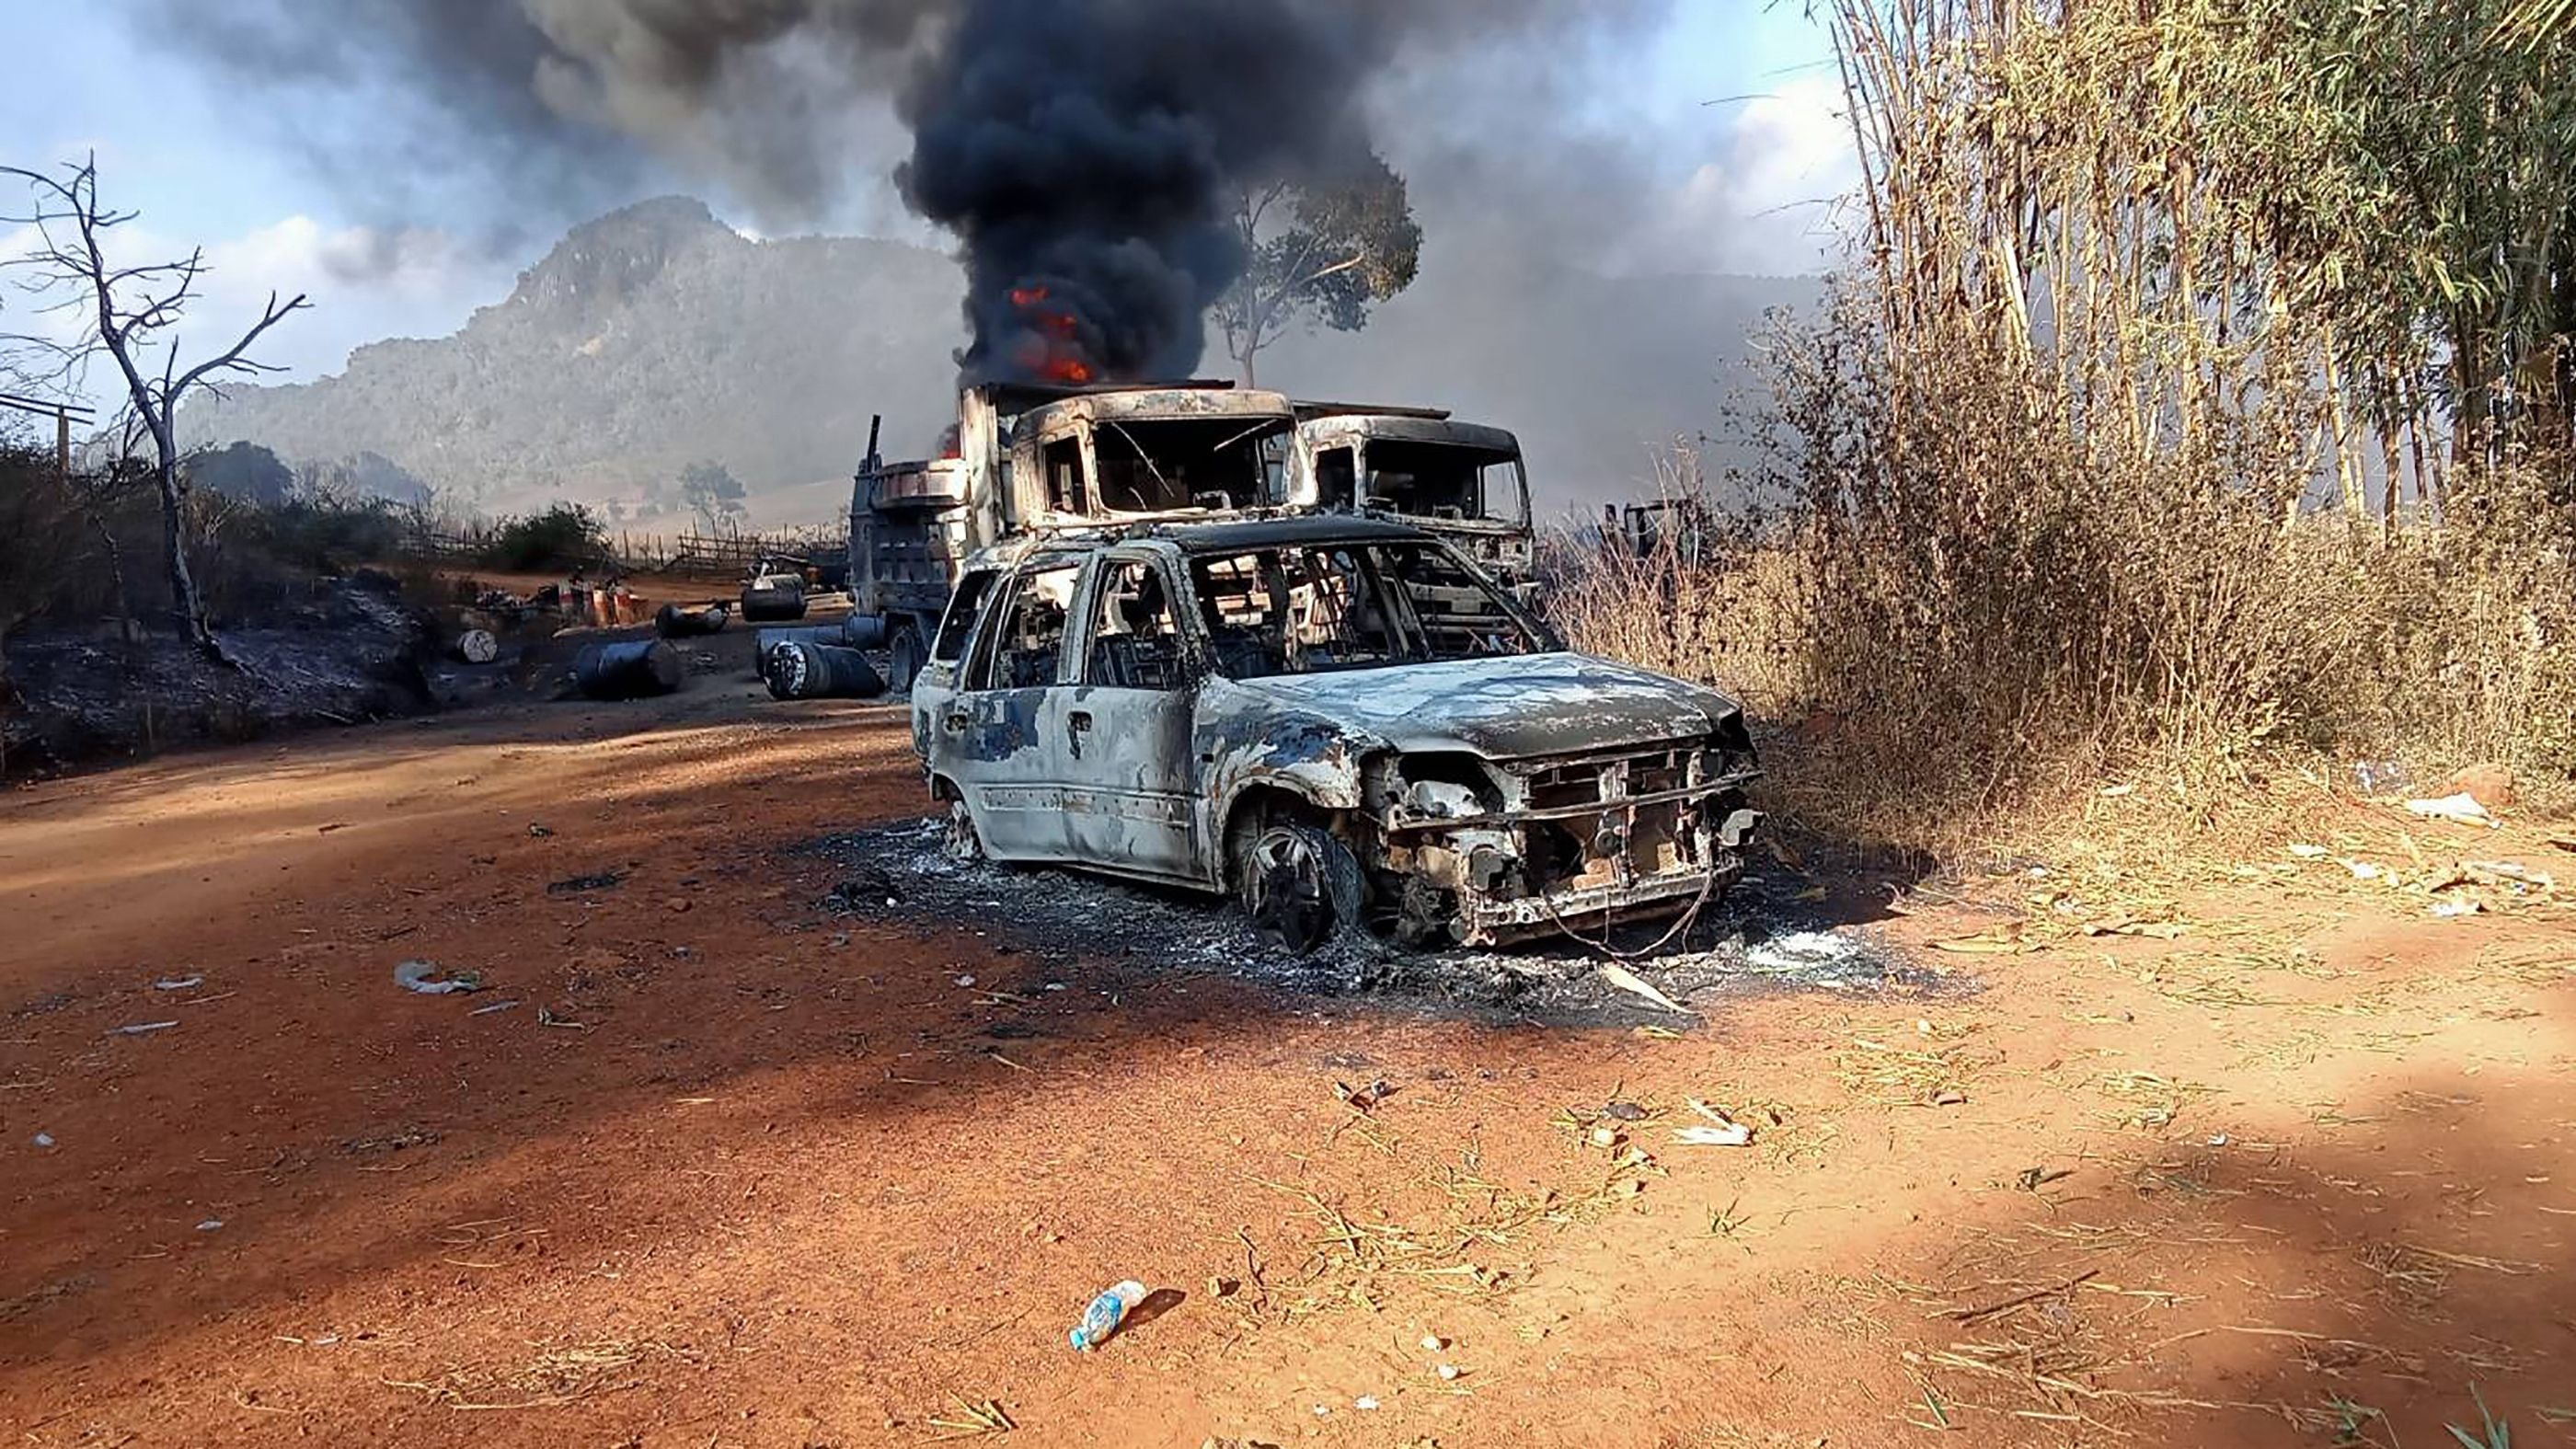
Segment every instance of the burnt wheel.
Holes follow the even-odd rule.
[[[909,624],[898,627],[889,645],[889,661],[887,683],[889,692],[897,695],[908,694],[923,664],[925,652],[919,631]]]
[[[950,801],[950,810],[943,845],[944,852],[951,860],[962,863],[973,863],[983,858],[979,835],[969,808],[963,798]]]
[[[1349,849],[1325,831],[1307,825],[1279,824],[1265,827],[1251,837],[1236,866],[1239,891],[1245,914],[1262,936],[1300,954],[1310,953],[1358,927],[1362,889],[1359,864]]]

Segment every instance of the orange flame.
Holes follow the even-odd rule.
[[[1081,357],[1077,318],[1069,311],[1045,307],[1051,296],[1045,285],[1030,284],[1011,288],[1007,294],[1013,306],[1022,312],[1032,335],[1022,340],[1017,358],[1025,372],[1044,380],[1065,385],[1085,385],[1097,379],[1096,369]]]

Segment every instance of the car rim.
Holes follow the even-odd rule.
[[[969,808],[962,800],[952,801],[945,843],[946,854],[954,861],[969,862],[981,859],[980,842]]]
[[[1323,943],[1332,933],[1335,917],[1327,879],[1327,867],[1311,840],[1296,831],[1272,828],[1257,839],[1250,854],[1247,910],[1253,924],[1264,936],[1302,953]]]

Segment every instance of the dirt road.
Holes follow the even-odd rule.
[[[898,711],[766,702],[746,680],[703,679],[677,699],[626,707],[527,704],[168,762],[14,792],[0,811],[0,1428],[25,1444],[878,1445],[1008,1430],[1008,1444],[1699,1445],[1969,1443],[2430,1444],[2479,1425],[2472,1387],[2524,1444],[2576,1433],[2576,923],[2557,894],[2478,886],[2485,913],[2436,920],[2422,892],[2355,878],[2345,858],[2421,879],[2463,856],[2576,872],[2535,833],[2475,832],[2349,803],[2321,857],[2265,854],[2151,909],[2079,867],[1915,892],[1873,932],[1948,978],[1942,990],[1728,991],[1670,1027],[1571,1028],[1285,991],[1140,952],[1062,963],[1007,942],[1007,906],[951,925],[827,908],[842,869],[816,839],[924,811]],[[1126,1276],[1160,1290],[1138,1323],[1087,1357],[1063,1337],[1091,1293]],[[1693,1097],[1755,1126],[1749,1148],[1681,1145]],[[392,980],[406,957],[482,974],[475,995],[411,995]],[[1392,1091],[1362,1112],[1335,1093],[1383,1080]]]

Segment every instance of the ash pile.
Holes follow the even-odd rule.
[[[1050,968],[1076,969],[1085,961],[1119,960],[1176,973],[1232,976],[1298,994],[1374,998],[1395,1006],[1564,1025],[1687,1027],[1697,1013],[1730,999],[1790,990],[1913,997],[1972,993],[1973,980],[1923,964],[1867,926],[1839,925],[1800,897],[1806,882],[1749,873],[1719,909],[1649,952],[1673,925],[1662,919],[1573,939],[1543,940],[1507,949],[1418,950],[1369,937],[1301,955],[1260,937],[1230,899],[1125,883],[1069,870],[954,860],[940,822],[918,821],[826,837],[811,848],[839,868],[842,878],[819,905],[830,915],[937,929],[969,928]],[[1636,990],[1639,983],[1683,1009],[1661,1007]]]

